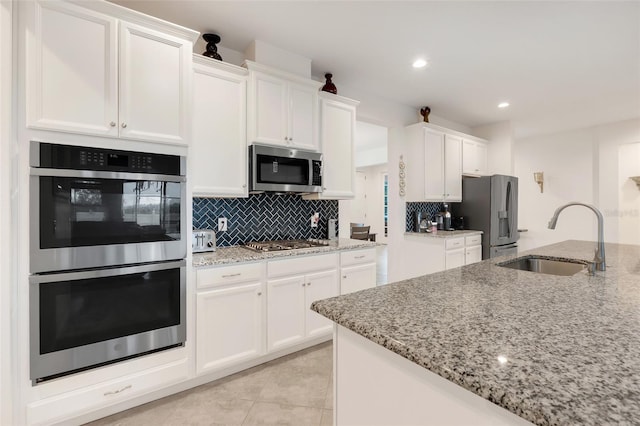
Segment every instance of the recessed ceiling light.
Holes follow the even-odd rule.
[[[426,66],[427,65],[427,61],[423,59],[417,59],[412,64],[414,68],[422,68]]]
[[[502,102],[498,104],[498,108],[505,108],[509,106],[510,105],[509,102]]]

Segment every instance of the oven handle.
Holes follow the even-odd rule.
[[[102,268],[94,270],[74,272],[62,273],[36,274],[29,276],[29,283],[35,284],[86,279],[90,279],[140,273],[185,267],[187,262],[183,259],[178,261],[166,262],[126,267],[106,268]]]
[[[141,181],[155,181],[178,182],[186,182],[186,176],[181,176],[157,174],[134,173],[122,172],[101,171],[83,170],[56,169],[46,168],[32,168],[30,170],[30,176],[64,177],[85,178],[112,179],[132,180]]]

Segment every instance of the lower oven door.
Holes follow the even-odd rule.
[[[153,351],[182,344],[186,341],[186,318],[185,311],[186,273],[185,260],[134,266],[65,273],[30,276],[30,378],[35,382]]]

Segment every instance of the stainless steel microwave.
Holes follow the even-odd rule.
[[[249,162],[250,182],[249,191],[254,192],[273,191],[271,192],[316,193],[322,191],[322,153],[297,149],[277,147],[257,144],[249,146]]]

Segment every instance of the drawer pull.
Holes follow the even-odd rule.
[[[361,259],[365,257],[364,255],[359,255],[361,256],[355,256],[354,259]]]
[[[222,275],[222,278],[227,278],[236,277],[241,275],[241,273],[236,273],[234,274]]]
[[[345,279],[348,277],[345,275],[344,274],[342,278]]]
[[[132,388],[132,385],[128,385],[118,390],[114,391],[105,392],[104,395],[105,396],[113,395],[118,394],[122,392]]]

